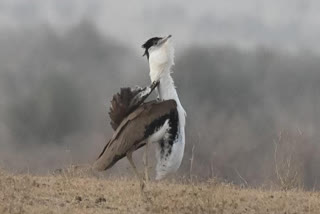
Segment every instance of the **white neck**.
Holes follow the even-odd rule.
[[[150,77],[152,82],[157,80],[161,81],[157,89],[159,96],[160,100],[166,100],[173,99],[176,101],[177,105],[177,109],[179,114],[180,126],[184,128],[185,124],[185,118],[186,114],[185,111],[182,106],[180,101],[175,87],[174,82],[171,76],[170,67],[172,66],[154,67],[150,64]]]

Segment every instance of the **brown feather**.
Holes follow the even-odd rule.
[[[142,88],[138,87],[134,88],[122,88],[120,89],[120,93],[115,94],[112,99],[111,102],[111,106],[109,112],[109,114],[111,121],[110,123],[113,129],[116,130],[118,126],[119,126],[123,119],[139,107],[150,94],[159,83],[158,82],[154,82],[150,87],[146,88]],[[150,88],[151,89],[149,93],[145,93],[144,97],[143,95],[139,94]]]
[[[173,100],[165,100],[167,101],[158,102],[154,101],[146,103],[138,107],[135,111],[130,114],[122,121],[96,161],[95,162],[93,167],[97,170],[101,171],[107,169],[111,167],[119,160],[126,156],[129,151],[134,151],[139,148],[145,145],[145,131],[148,126],[155,120],[160,117],[169,113],[173,110],[177,111],[176,110],[176,102]]]

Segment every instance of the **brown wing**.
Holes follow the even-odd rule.
[[[145,144],[143,141],[146,139],[145,132],[147,127],[155,120],[165,115],[169,115],[171,111],[177,111],[176,106],[176,102],[173,100],[168,100],[161,102],[157,102],[153,101],[148,103],[145,103],[123,120],[110,140],[107,144],[97,160],[95,162],[93,166],[95,169],[100,171],[105,170],[111,167],[119,160],[126,156],[127,152],[136,150]]]
[[[113,129],[116,130],[124,118],[137,109],[152,92],[159,82],[153,82],[150,87],[140,88],[141,87],[129,88],[121,88],[120,93],[115,94],[112,99],[111,102],[111,106],[109,112],[109,114],[111,121],[110,123]]]

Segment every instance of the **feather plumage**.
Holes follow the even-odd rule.
[[[109,111],[109,116],[111,120],[110,124],[113,129],[116,130],[124,118],[137,109],[145,100],[152,92],[159,83],[160,82],[153,82],[150,87],[147,87],[143,88],[139,87],[129,88],[130,87],[120,89],[120,93],[115,94],[112,99],[111,101],[111,105]]]
[[[98,170],[105,170],[109,168],[114,165],[117,161],[121,159],[130,151],[134,151],[145,145],[145,140],[150,136],[146,134],[146,127],[150,126],[152,122],[159,118],[166,116],[168,117],[173,110],[177,115],[177,106],[175,100],[167,100],[160,102],[152,101],[144,104],[138,107],[135,111],[131,113],[122,121],[98,158],[94,164],[94,168]]]

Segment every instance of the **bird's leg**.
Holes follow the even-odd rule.
[[[144,177],[145,175],[144,179],[146,183],[149,181],[148,168],[148,147],[149,143],[147,140],[145,147],[143,159],[144,167]]]
[[[132,157],[132,153],[131,151],[126,154],[127,158],[129,161],[136,175],[140,182],[140,186],[141,190],[143,190],[145,186],[145,182],[141,176],[140,175],[133,161]]]

